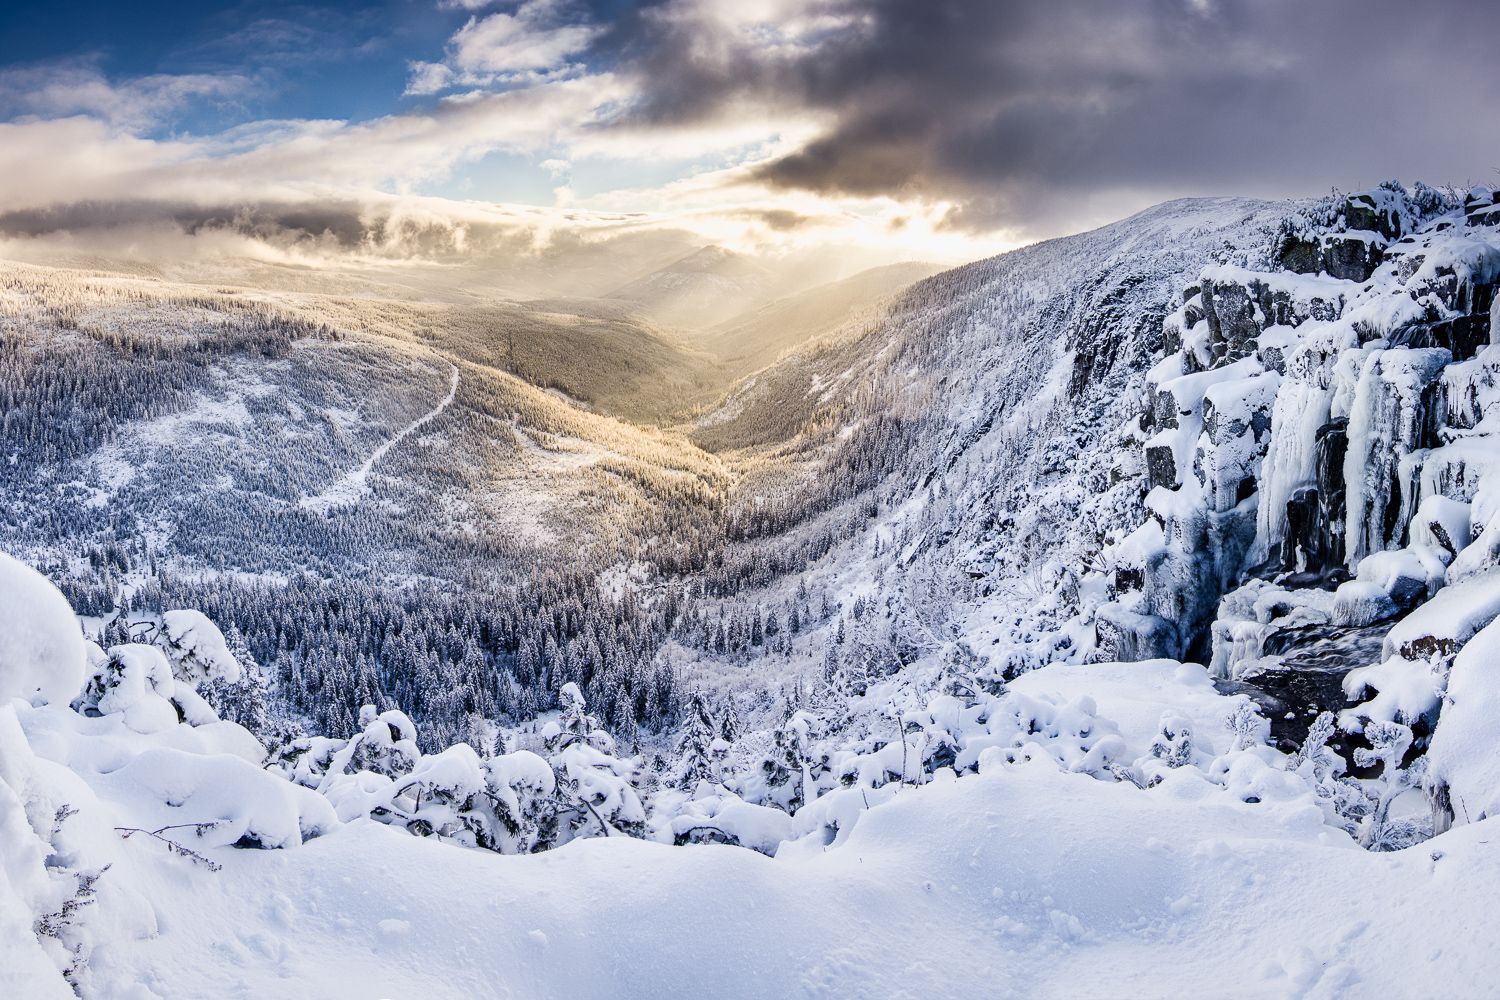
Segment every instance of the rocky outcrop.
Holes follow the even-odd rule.
[[[1261,334],[1271,327],[1295,328],[1310,320],[1327,321],[1337,318],[1343,308],[1346,288],[1342,282],[1256,272],[1236,267],[1219,267],[1206,270],[1201,277],[1201,305],[1208,332],[1211,363],[1215,365],[1238,360],[1252,353]]]
[[[1442,677],[1464,643],[1500,609],[1500,347],[1494,347],[1500,233],[1471,221],[1494,203],[1490,192],[1471,199],[1464,212],[1441,198],[1414,199],[1385,186],[1341,201],[1321,226],[1285,226],[1277,252],[1286,273],[1222,266],[1203,269],[1165,322],[1164,340],[1172,353],[1152,370],[1142,416],[1147,521],[1108,550],[1115,565],[1108,601],[1095,613],[1096,658],[1210,653],[1215,675],[1257,691],[1291,720],[1321,709],[1344,710],[1345,725],[1356,731],[1369,719],[1398,719],[1417,726],[1420,750],[1437,719]]]

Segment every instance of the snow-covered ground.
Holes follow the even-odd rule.
[[[110,846],[115,865],[101,877],[100,917],[120,918],[106,892],[128,891],[146,902],[135,918],[136,936],[98,944],[90,961],[94,995],[147,997],[380,996],[469,997],[967,997],[1354,997],[1377,989],[1390,996],[1481,996],[1500,969],[1482,914],[1500,885],[1500,855],[1490,848],[1494,820],[1468,826],[1401,853],[1371,855],[1325,824],[1317,806],[1302,798],[1244,803],[1191,768],[1149,791],[1074,774],[1042,759],[906,789],[864,814],[843,844],[772,859],[738,847],[673,847],[617,837],[579,841],[543,855],[515,857],[455,848],[361,819],[298,847],[281,850],[203,849],[224,868],[213,872],[142,837]],[[1130,666],[1043,669],[1027,678],[1029,687],[1096,693],[1101,715],[1117,709],[1126,735],[1140,737],[1140,720],[1172,703],[1152,700],[1154,690],[1204,713],[1218,696],[1147,664],[1143,689],[1127,690]],[[24,924],[11,919],[0,986],[3,996],[67,996],[66,986],[35,955]],[[74,822],[129,825],[132,800],[118,791]],[[0,797],[0,817],[13,824],[16,799]],[[14,707],[22,721],[59,710]],[[89,785],[109,785],[108,776],[83,772]],[[8,896],[0,911],[15,916],[16,898]]]
[[[722,574],[732,615],[701,615],[666,646],[688,680],[668,733],[651,733],[567,680],[556,715],[485,718],[430,748],[385,692],[327,675],[372,701],[357,723],[263,742],[210,705],[209,685],[239,683],[228,640],[195,611],[132,609],[133,634],[83,643],[68,603],[36,574],[0,557],[0,996],[91,996],[1359,997],[1489,996],[1500,968],[1483,916],[1500,883],[1490,836],[1500,809],[1500,727],[1492,668],[1500,642],[1500,461],[1496,457],[1500,252],[1493,227],[1446,195],[1386,187],[1329,202],[1339,222],[1278,231],[1284,207],[1224,201],[1171,204],[1116,226],[954,273],[954,296],[916,297],[902,337],[840,346],[762,373],[835,405],[850,386],[925,385],[926,397],[877,394],[823,422],[827,447],[899,451],[878,483],[827,494],[825,547],[815,517],[748,542],[741,576]],[[444,411],[459,389],[456,367],[443,402],[428,394],[333,471],[368,461],[317,502],[356,498],[375,464]],[[537,476],[601,463],[609,441],[514,425],[518,453]],[[617,561],[588,592],[617,610],[675,600],[648,561]],[[743,387],[729,424],[788,404]],[[1283,675],[1332,674],[1332,693],[1273,687]],[[811,553],[755,573],[755,544]],[[777,517],[779,497],[751,476],[745,495]],[[925,415],[898,435],[886,420],[905,400]],[[1385,204],[1380,240],[1352,226]],[[603,648],[546,656],[570,669]],[[777,610],[793,636],[768,652]],[[1159,658],[1208,651],[1211,668]]]
[[[513,856],[458,847],[346,811],[350,794],[378,795],[381,774],[330,770],[317,791],[258,766],[265,750],[240,725],[219,720],[194,691],[200,682],[238,679],[239,669],[212,624],[192,611],[163,614],[158,645],[126,644],[104,654],[77,639],[66,602],[38,573],[0,556],[0,826],[0,996],[131,998],[307,996],[542,997],[1353,997],[1368,994],[1481,996],[1500,969],[1482,914],[1500,885],[1500,856],[1489,847],[1497,819],[1468,824],[1399,853],[1368,853],[1330,822],[1311,771],[1268,747],[1244,697],[1218,694],[1203,667],[1167,662],[1046,666],[1019,679],[1002,701],[977,701],[995,738],[1019,710],[1015,740],[990,739],[967,777],[942,766],[909,783],[833,789],[798,812],[773,857],[729,845],[668,846],[617,834],[577,840],[542,854]],[[367,730],[396,752],[415,753],[402,715],[370,717]],[[964,702],[948,696],[928,703],[938,725],[959,728]],[[474,758],[467,746],[422,758],[413,775]],[[1112,781],[1100,761],[1135,758],[1133,779]],[[85,660],[94,675],[70,708],[64,692],[82,683]],[[342,782],[339,817],[320,792]]]

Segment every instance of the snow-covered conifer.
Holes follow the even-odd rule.
[[[693,792],[701,781],[715,781],[718,777],[714,766],[712,746],[715,740],[715,727],[702,693],[695,690],[689,698],[684,728],[676,746],[677,770],[673,784],[683,791]]]

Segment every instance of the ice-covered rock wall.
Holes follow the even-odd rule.
[[[1344,708],[1344,728],[1355,733],[1374,719],[1414,726],[1419,751],[1440,720],[1448,670],[1466,642],[1500,613],[1500,342],[1495,287],[1500,275],[1500,205],[1489,190],[1477,189],[1461,199],[1420,186],[1411,191],[1394,184],[1315,206],[1283,225],[1274,257],[1284,270],[1264,272],[1221,266],[1205,268],[1187,288],[1163,329],[1169,354],[1151,371],[1138,428],[1144,460],[1147,521],[1111,549],[1112,596],[1095,614],[1096,659],[1163,656],[1208,658],[1223,681],[1263,682],[1295,701],[1331,692],[1332,705],[1287,705],[1289,718],[1312,708]]]

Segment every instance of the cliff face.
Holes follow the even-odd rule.
[[[1106,554],[1113,569],[1108,600],[1096,610],[1094,660],[1208,657],[1222,682],[1253,685],[1285,739],[1298,738],[1319,709],[1341,710],[1342,729],[1357,734],[1379,724],[1411,727],[1417,752],[1452,714],[1471,729],[1470,706],[1443,699],[1451,668],[1466,643],[1500,614],[1500,357],[1495,287],[1500,275],[1500,213],[1489,190],[1475,190],[1462,202],[1421,187],[1414,192],[1391,186],[1313,205],[1282,225],[1270,272],[1218,265],[1202,269],[1163,326],[1168,353],[1149,373],[1141,414],[1128,430],[1144,456],[1147,517]],[[1441,773],[1428,776],[1442,824],[1451,809]]]

